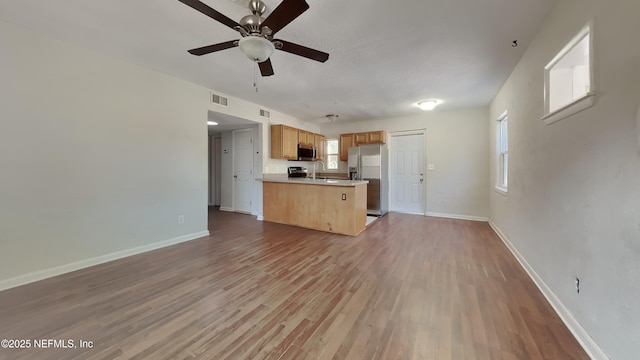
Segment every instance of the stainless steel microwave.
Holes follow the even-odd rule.
[[[316,155],[316,151],[315,147],[303,145],[298,144],[298,160],[301,161],[312,161],[315,159]]]

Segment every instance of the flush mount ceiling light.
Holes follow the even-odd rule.
[[[417,104],[420,108],[421,109],[427,111],[433,110],[440,102],[438,100],[430,99],[432,100],[428,100],[422,101]]]
[[[209,121],[206,123],[210,126],[214,126],[219,124],[218,123],[214,121]]]

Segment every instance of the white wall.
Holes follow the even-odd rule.
[[[2,192],[0,203],[0,289],[48,275],[47,270],[164,241],[207,233],[207,89],[40,35],[0,22],[0,164],[0,188]],[[185,215],[185,224],[178,225],[178,215]]]
[[[489,135],[486,126],[488,108],[479,108],[458,111],[440,112],[422,112],[414,116],[347,123],[334,123],[323,125],[320,131],[329,138],[338,138],[340,134],[347,133],[380,130],[390,132],[419,129],[426,129],[427,150],[426,154],[427,162],[435,165],[435,169],[427,172],[426,182],[427,198],[427,212],[452,215],[486,218],[488,214],[488,201],[486,189],[488,185],[488,158],[486,154],[489,147],[488,142]],[[340,162],[340,171],[346,172],[346,162]]]
[[[491,105],[489,125],[491,136],[490,218],[555,295],[559,301],[589,335],[611,359],[636,359],[640,351],[640,145],[637,140],[639,130],[634,123],[640,97],[640,20],[640,2],[636,0],[562,0],[551,15]],[[595,46],[596,104],[591,108],[548,126],[539,118],[543,115],[543,68],[553,57],[591,18],[595,18]],[[509,113],[509,189],[506,197],[493,191],[496,173],[494,120],[506,109]],[[574,276],[581,278],[581,292],[576,294]]]

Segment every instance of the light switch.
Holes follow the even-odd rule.
[[[435,170],[435,165],[433,164],[428,164],[427,169],[430,170]]]

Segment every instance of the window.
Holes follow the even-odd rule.
[[[589,22],[545,67],[545,114],[543,118],[547,124],[555,122],[587,108],[593,105],[593,58],[591,30],[593,25]]]
[[[338,139],[329,139],[326,141],[327,151],[327,169],[331,169],[333,170],[338,169],[339,147],[339,143]]]
[[[496,189],[498,192],[505,193],[507,192],[508,178],[508,135],[507,120],[508,118],[506,110],[497,120],[498,122],[496,134],[497,164]]]

